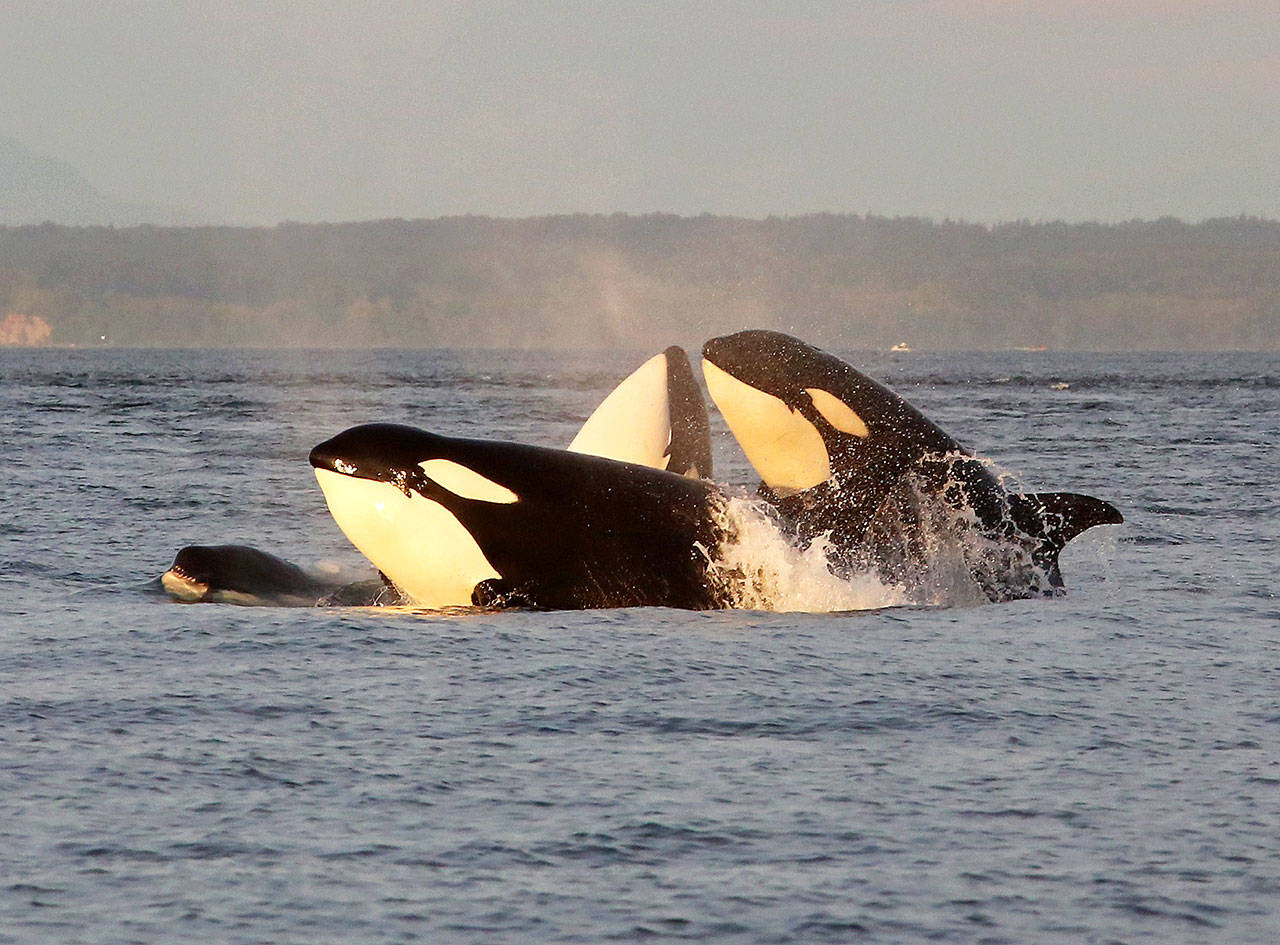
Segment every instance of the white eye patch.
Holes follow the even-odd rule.
[[[518,495],[465,466],[446,459],[432,459],[419,464],[428,477],[443,488],[465,499],[503,504],[510,504],[518,501]]]
[[[862,438],[869,438],[870,432],[864,421],[844,402],[828,392],[817,388],[805,388],[811,398],[815,408],[834,428],[842,432]]]

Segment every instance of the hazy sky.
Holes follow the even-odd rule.
[[[1280,1],[1267,0],[846,0],[842,2],[373,2],[137,2],[0,0],[0,135],[74,166],[99,189],[120,200],[179,208],[197,220],[261,223],[477,213],[500,215],[625,211],[762,215],[829,211],[992,220],[1018,218],[1079,220],[1251,214],[1280,218]]]

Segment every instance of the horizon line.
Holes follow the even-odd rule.
[[[1118,228],[1130,226],[1174,225],[1192,227],[1216,223],[1241,223],[1280,225],[1280,218],[1244,213],[1209,216],[1193,220],[1170,214],[1153,217],[1136,217],[1106,221],[1094,218],[1069,220],[1059,217],[1023,217],[986,222],[957,218],[913,214],[891,215],[873,212],[841,211],[798,212],[793,214],[772,213],[756,216],[705,212],[686,214],[664,211],[617,211],[605,212],[567,211],[519,216],[481,213],[450,214],[410,217],[390,216],[334,220],[305,221],[286,219],[271,223],[237,223],[215,222],[187,223],[64,223],[48,219],[39,223],[0,223],[0,230],[56,229],[83,230],[190,230],[213,229],[268,230],[287,228],[356,226],[391,223],[412,224],[470,221],[511,223],[577,219],[605,220],[610,219],[656,219],[692,222],[711,220],[757,223],[784,222],[825,219],[855,219],[866,222],[878,221],[978,228],[990,231],[1011,227],[1046,227],[1050,226]]]

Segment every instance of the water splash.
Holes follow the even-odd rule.
[[[968,605],[1055,593],[1056,575],[1049,574],[1050,562],[1037,557],[1043,538],[1022,531],[1012,507],[1013,497],[1022,491],[1016,476],[988,459],[957,454],[926,459],[917,471],[898,482],[877,511],[853,557],[865,566],[874,566],[884,578],[902,585],[914,603]],[[993,482],[993,490],[983,483]]]
[[[1039,541],[1017,529],[1009,505],[1009,494],[1017,492],[1015,478],[989,461],[960,456],[939,458],[928,473],[904,477],[891,490],[856,540],[837,540],[832,533],[790,528],[764,500],[743,495],[725,497],[714,513],[723,538],[709,557],[708,575],[719,584],[726,606],[759,610],[822,612],[860,610],[900,605],[967,606],[1055,592],[1049,574],[1036,558]],[[982,516],[975,512],[968,492],[979,468],[1008,489],[989,496]]]
[[[729,607],[780,612],[825,612],[866,610],[911,603],[901,588],[885,583],[873,571],[839,576],[832,571],[832,549],[827,538],[821,537],[805,547],[798,546],[763,500],[744,496],[728,496],[713,510],[716,521],[724,536],[709,561],[707,578],[719,584]]]

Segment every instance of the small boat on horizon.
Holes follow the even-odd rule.
[[[892,352],[903,353],[908,353],[912,350],[906,342],[899,342],[888,349]]]

